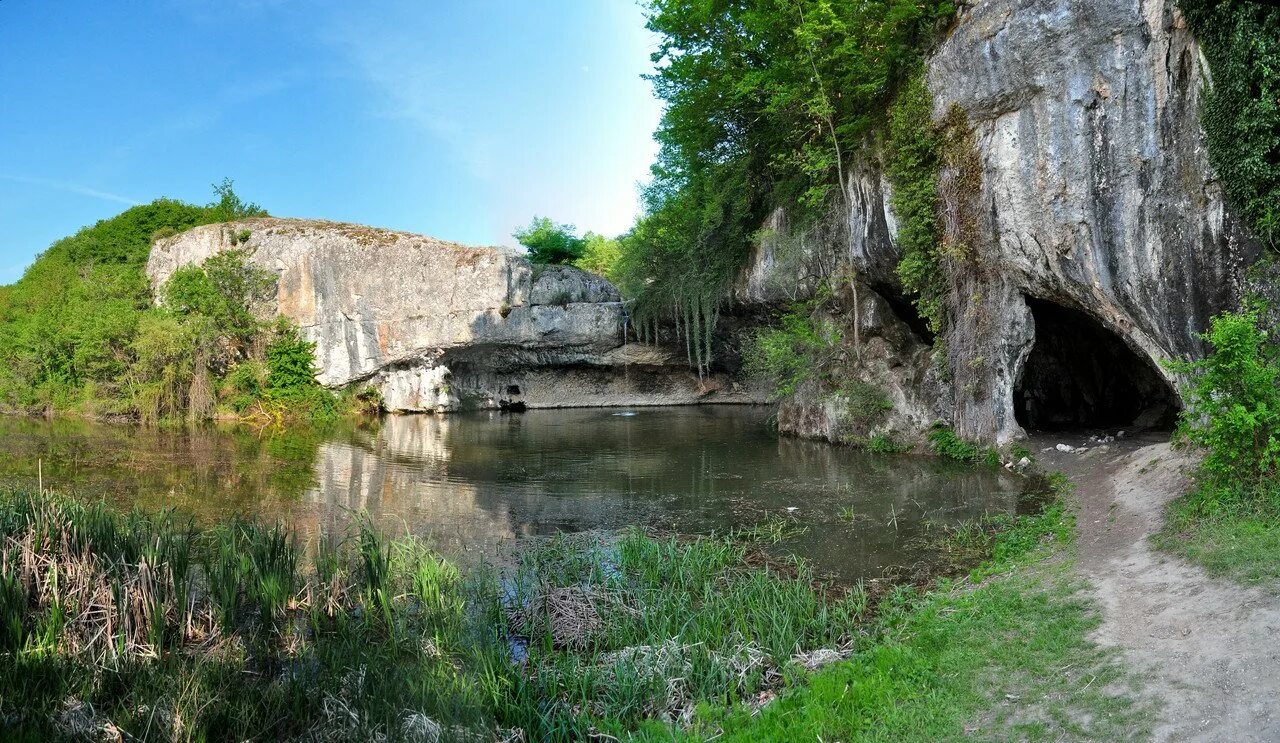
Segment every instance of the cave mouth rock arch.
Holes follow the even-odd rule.
[[[1019,424],[1028,431],[1064,431],[1114,428],[1167,430],[1172,428],[1181,405],[1180,398],[1147,357],[1134,351],[1116,334],[1084,312],[1032,297],[1025,297],[1035,323],[1035,340],[1014,388],[1015,415]]]

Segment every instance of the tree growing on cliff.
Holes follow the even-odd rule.
[[[582,257],[586,243],[584,239],[578,236],[574,224],[559,224],[546,217],[535,216],[527,227],[512,234],[528,251],[529,260],[535,264],[571,264]]]
[[[661,38],[650,80],[666,107],[656,137],[661,146],[652,181],[644,193],[645,212],[624,242],[618,282],[635,302],[636,327],[652,329],[661,322],[685,337],[692,362],[702,368],[710,361],[709,337],[716,325],[718,308],[749,253],[753,236],[771,208],[785,206],[792,224],[802,229],[839,201],[849,209],[850,195],[841,187],[848,162],[884,127],[888,105],[941,25],[955,13],[948,0],[873,0],[851,3],[822,0],[753,0],[731,3],[649,0],[646,10],[649,29]]]

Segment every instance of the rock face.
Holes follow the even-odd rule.
[[[417,235],[339,223],[268,218],[200,227],[155,244],[146,271],[157,289],[180,266],[195,264],[232,247],[246,250],[252,262],[278,275],[276,303],[270,310],[295,322],[306,339],[315,343],[320,382],[332,388],[364,383],[379,388],[389,411],[442,411],[468,408],[675,404],[704,401],[748,401],[741,395],[718,393],[663,350],[623,341],[624,307],[615,288],[600,277],[569,267],[534,267],[517,252],[498,248],[468,247]],[[237,245],[231,240],[247,231],[249,239]]]
[[[951,264],[946,328],[935,359],[909,351],[898,360],[904,365],[935,364],[941,371],[916,393],[937,420],[951,424],[966,438],[1004,443],[1021,436],[1028,413],[1048,406],[1039,389],[1023,389],[1027,361],[1055,326],[1040,320],[1068,316],[1118,338],[1133,363],[1148,366],[1165,391],[1148,391],[1149,379],[1133,383],[1135,394],[1151,394],[1150,407],[1177,405],[1177,379],[1160,364],[1167,359],[1196,357],[1204,351],[1198,336],[1215,314],[1239,303],[1246,269],[1260,251],[1226,207],[1221,188],[1207,162],[1198,112],[1208,73],[1196,43],[1172,3],[1161,0],[985,0],[962,10],[954,29],[927,62],[927,80],[935,99],[935,121],[962,111],[979,165],[980,188],[946,190],[949,174],[942,172],[943,219],[966,208],[973,214],[970,257]],[[851,208],[835,210],[827,223],[804,235],[790,234],[780,213],[739,286],[743,301],[777,300],[777,288],[811,285],[833,266],[854,267],[864,288],[903,304],[893,268],[898,260],[890,193],[874,152],[850,174]],[[800,420],[787,428],[802,435],[831,437],[821,424]],[[1094,391],[1085,389],[1072,399],[1086,408]],[[910,430],[920,413],[915,409],[899,426]],[[1061,368],[1061,383],[1073,384],[1072,368]],[[1125,376],[1126,367],[1119,363],[1105,373]],[[1049,307],[1033,314],[1029,300]],[[885,320],[897,326],[908,312]],[[1093,423],[1083,412],[1075,423]]]

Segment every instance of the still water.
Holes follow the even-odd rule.
[[[393,416],[362,426],[268,432],[242,428],[155,429],[71,420],[50,421],[0,417],[0,477],[8,484],[34,485],[40,460],[46,486],[153,509],[174,506],[204,519],[237,513],[284,519],[309,532],[345,523],[353,511],[367,510],[384,528],[426,534],[446,555],[486,554],[519,537],[639,525],[665,531],[705,534],[784,518],[803,530],[777,547],[810,560],[819,571],[847,579],[877,576],[892,566],[912,564],[924,558],[918,539],[930,524],[954,524],[990,513],[1015,511],[1025,482],[1002,471],[968,468],[922,457],[869,455],[846,448],[779,437],[770,427],[768,409],[706,406],[680,408],[545,410],[516,414],[484,413],[437,416]]]

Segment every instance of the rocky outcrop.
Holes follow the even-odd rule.
[[[935,99],[935,120],[960,112],[967,125],[979,167],[973,187],[942,194],[944,212],[968,208],[973,214],[971,255],[947,267],[951,283],[940,359],[909,352],[899,360],[907,367],[934,364],[940,369],[918,393],[935,415],[967,438],[1004,443],[1022,436],[1026,409],[1038,403],[1020,387],[1039,331],[1029,298],[1072,313],[1112,334],[1174,389],[1179,382],[1161,363],[1204,353],[1199,334],[1213,315],[1239,303],[1246,268],[1260,252],[1225,204],[1222,189],[1208,164],[1198,113],[1208,74],[1196,43],[1172,2],[1161,0],[987,0],[962,9],[953,30],[927,62],[927,79]],[[811,285],[834,265],[854,269],[868,291],[875,291],[901,305],[890,191],[873,152],[850,175],[851,208],[834,211],[827,223],[804,235],[789,234],[781,214],[740,284],[741,299],[769,299],[771,288]],[[829,436],[822,426],[799,422],[790,430],[803,435]]]
[[[418,235],[332,222],[268,218],[200,227],[156,243],[151,253],[146,273],[158,289],[179,266],[198,264],[222,250],[245,249],[251,262],[277,275],[276,302],[265,311],[291,319],[316,347],[319,382],[334,389],[360,383],[378,388],[389,411],[442,411],[471,408],[673,404],[706,401],[749,401],[719,380],[699,380],[681,361],[660,349],[623,341],[624,306],[615,288],[601,277],[570,267],[534,267],[516,250],[464,246]]]

